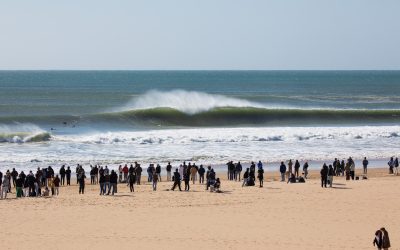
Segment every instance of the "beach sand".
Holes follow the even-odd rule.
[[[2,249],[186,249],[374,249],[372,242],[375,230],[383,226],[388,230],[393,248],[399,250],[400,208],[400,177],[387,175],[387,169],[370,169],[369,180],[345,181],[343,177],[335,177],[334,188],[321,188],[318,173],[314,171],[311,175],[312,179],[304,184],[290,184],[278,182],[278,173],[266,173],[264,188],[254,187],[242,187],[240,182],[222,181],[222,193],[205,192],[205,185],[191,185],[191,192],[168,191],[172,183],[160,182],[156,192],[151,191],[151,184],[135,186],[135,193],[130,193],[125,184],[119,184],[118,189],[119,193],[114,196],[99,196],[98,185],[86,185],[86,193],[79,196],[77,186],[61,187],[59,197],[45,198],[32,198],[14,199],[15,192],[6,200],[0,201],[2,218],[0,240]]]

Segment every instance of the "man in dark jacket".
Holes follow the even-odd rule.
[[[111,172],[110,178],[110,182],[111,188],[109,189],[107,195],[109,195],[112,187],[112,195],[114,195],[114,193],[117,193],[117,189],[118,177],[117,173],[113,170]]]
[[[71,175],[71,170],[69,166],[68,165],[66,172],[65,173],[66,175],[67,185],[70,185]]]
[[[61,167],[59,172],[61,179],[60,178],[61,184],[61,185],[65,185],[65,173],[66,175],[65,165],[61,165],[63,166]]]
[[[328,172],[328,167],[324,162],[324,164],[320,172],[321,178],[321,187],[325,187],[326,188]]]
[[[280,169],[281,178],[281,182],[284,182],[285,180],[285,174],[287,169],[285,164],[283,163],[285,162],[281,162]]]
[[[179,187],[179,191],[183,191],[181,189],[181,177],[179,171],[178,173],[178,169],[176,169],[176,171],[174,173],[174,182],[173,186],[171,190],[172,190],[173,192],[177,185]]]

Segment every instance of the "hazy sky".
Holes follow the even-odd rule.
[[[400,69],[400,0],[275,0],[158,0],[128,1],[72,0],[56,1],[52,0],[10,1],[0,0],[0,69],[268,69]]]

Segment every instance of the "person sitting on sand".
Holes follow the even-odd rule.
[[[209,176],[209,184],[210,188],[212,186],[214,186],[216,179],[216,174],[212,168],[211,168]]]
[[[181,189],[181,176],[177,168],[176,171],[174,173],[174,182],[173,186],[171,190],[172,190],[173,192],[177,185],[179,187],[179,191],[183,191]]]
[[[42,193],[42,197],[49,197],[49,188],[47,187],[45,187],[45,189]]]
[[[210,192],[220,192],[220,183],[221,185],[220,180],[218,177],[215,181],[215,182],[210,188]]]
[[[263,187],[264,171],[262,167],[262,164],[260,168],[259,166],[258,172],[258,176],[257,176],[259,180],[259,186],[260,188]]]
[[[287,183],[296,183],[296,178],[294,173],[291,173],[289,178],[288,179]]]
[[[382,232],[381,230],[377,230],[375,234],[374,240],[373,241],[373,245],[377,247],[378,250],[381,250],[382,248]]]

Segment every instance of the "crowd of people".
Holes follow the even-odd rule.
[[[71,167],[62,165],[57,175],[51,166],[44,168],[37,168],[36,174],[31,171],[26,175],[22,170],[19,174],[14,167],[11,171],[7,170],[5,174],[0,171],[0,190],[1,198],[7,198],[7,194],[12,191],[12,185],[15,189],[16,197],[46,197],[54,195],[59,195],[60,186],[71,185]],[[141,185],[141,179],[143,170],[140,164],[134,161],[134,164],[119,165],[118,169],[114,170],[110,170],[108,166],[90,165],[90,185],[99,185],[100,195],[113,195],[118,192],[118,184],[125,183],[129,188],[130,192],[135,192],[135,185]],[[184,162],[177,167],[174,172],[170,162],[165,166],[166,174],[166,181],[173,182],[171,189],[172,191],[176,189],[182,190],[180,182],[184,181],[184,190],[189,192],[191,183],[193,185],[197,182],[206,186],[206,190],[219,191],[221,183],[220,179],[216,178],[216,174],[213,168]],[[257,162],[251,162],[250,166],[242,173],[243,168],[240,161],[236,163],[231,161],[227,163],[227,180],[240,182],[242,187],[249,186],[256,186],[258,181],[258,186],[263,188],[264,180],[264,170],[262,161]],[[346,161],[335,158],[332,164],[328,164],[324,163],[320,171],[321,183],[321,187],[332,187],[335,176],[345,176],[346,180],[356,180],[361,177],[355,175],[355,161],[350,157]],[[308,177],[309,171],[308,172],[309,165],[307,160],[302,165],[302,172],[300,172],[301,165],[298,160],[291,160],[280,163],[279,170],[282,183],[287,179],[287,183],[305,182]],[[157,183],[162,181],[162,168],[160,164],[150,164],[147,168],[147,181],[152,184],[153,191],[157,191]],[[84,194],[85,190],[86,177],[86,173],[82,165],[77,164],[75,169],[76,179],[79,189],[79,194]],[[399,159],[393,157],[388,162],[389,170],[389,174],[398,175]],[[366,157],[362,160],[363,170],[363,174],[362,178],[366,179],[368,171],[368,161]]]

